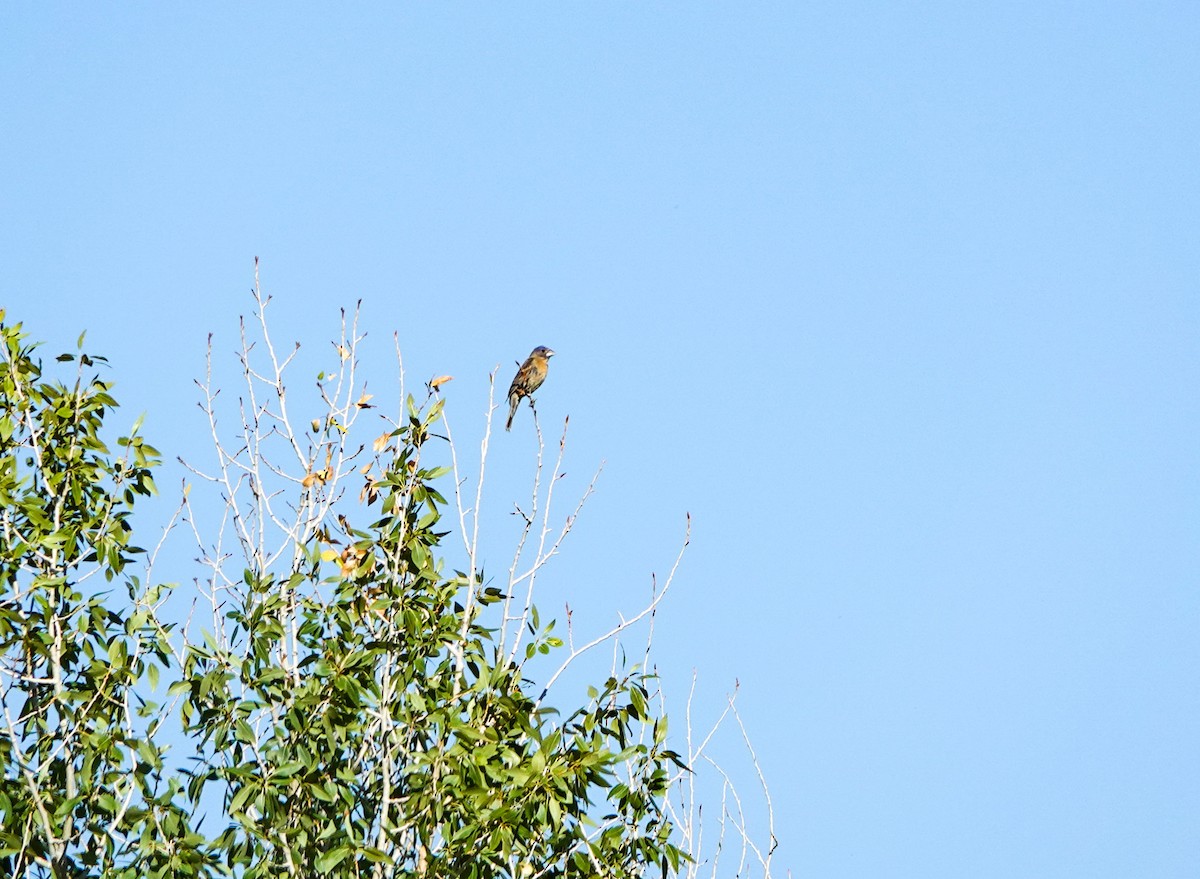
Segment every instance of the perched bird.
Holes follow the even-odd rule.
[[[547,375],[549,358],[556,352],[545,346],[537,346],[520,366],[508,392],[508,399],[510,407],[505,429],[509,431],[520,400],[524,397],[530,397],[532,406],[532,395],[543,383]]]

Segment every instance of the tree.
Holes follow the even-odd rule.
[[[112,455],[100,433],[105,417],[116,406],[106,382],[85,372],[104,359],[81,353],[60,355],[58,361],[77,363],[74,381],[68,385],[47,379],[20,324],[7,325],[0,311],[0,567],[5,591],[0,606],[0,707],[3,711],[0,752],[5,771],[0,784],[0,855],[9,875],[88,876],[101,869],[109,876],[167,875],[206,863],[179,799],[180,780],[163,775],[162,749],[156,742],[164,717],[136,691],[140,681],[154,682],[170,661],[169,628],[154,614],[164,591],[126,573],[130,562],[144,551],[130,544],[130,515],[136,501],[155,490],[150,473],[159,456],[135,431],[117,441],[123,453]],[[119,598],[104,590],[116,581],[123,587]]]
[[[0,808],[7,830],[0,840],[14,875],[461,876],[632,876],[696,871],[703,858],[686,763],[699,763],[708,738],[682,756],[670,747],[662,699],[646,645],[641,660],[596,676],[582,705],[555,696],[554,684],[569,666],[653,615],[672,579],[668,577],[642,612],[583,644],[561,640],[534,604],[536,578],[568,535],[588,492],[561,525],[550,518],[565,446],[565,425],[556,463],[544,469],[540,428],[537,476],[505,586],[495,586],[478,561],[478,530],[491,412],[474,483],[461,470],[440,391],[448,377],[427,382],[419,399],[402,391],[403,412],[363,440],[364,416],[378,414],[357,382],[358,318],[344,315],[333,372],[317,376],[316,418],[293,417],[284,377],[298,349],[280,357],[269,333],[256,279],[257,325],[242,327],[242,395],[233,410],[239,429],[227,437],[211,363],[201,394],[218,460],[212,470],[196,467],[177,520],[190,528],[204,572],[195,582],[210,619],[171,611],[171,588],[125,573],[137,550],[128,543],[133,500],[151,493],[158,453],[133,432],[113,458],[100,440],[103,415],[115,406],[103,381],[81,377],[99,358],[78,357],[79,376],[71,389],[45,382],[19,327],[3,328],[7,348],[0,449],[5,574],[12,585],[0,617],[7,737],[0,746],[6,769]],[[196,752],[188,766],[167,766],[161,741],[171,716]],[[142,699],[163,673],[169,680],[170,711]],[[97,573],[124,586],[121,597],[80,588]],[[769,876],[773,838],[766,847],[745,846]],[[219,810],[224,826],[201,834],[199,814]],[[457,569],[443,540],[456,532],[462,543]]]

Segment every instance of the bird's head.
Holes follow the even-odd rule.
[[[535,355],[548,359],[556,353],[553,350],[545,346],[537,346],[532,353]]]

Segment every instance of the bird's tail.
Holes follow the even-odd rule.
[[[515,394],[509,397],[510,408],[507,418],[505,429],[507,431],[511,430],[511,425],[519,404],[521,398]]]

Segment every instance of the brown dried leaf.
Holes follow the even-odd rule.
[[[359,566],[363,559],[367,554],[366,550],[351,546],[346,548],[342,553],[340,557],[340,565],[341,573],[344,578],[349,578]]]
[[[331,473],[330,469],[327,467],[323,469],[311,472],[301,481],[304,488],[310,488],[315,485],[322,485],[329,480]]]

